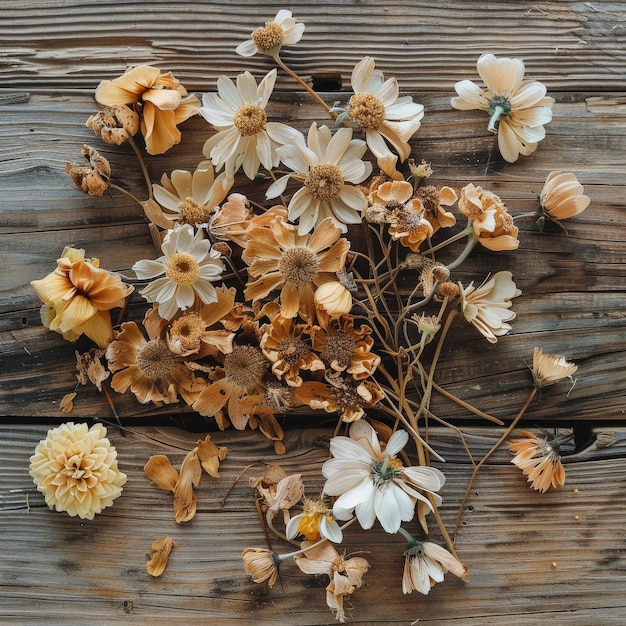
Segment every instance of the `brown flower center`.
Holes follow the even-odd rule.
[[[356,346],[355,339],[343,331],[337,333],[328,337],[325,345],[320,355],[321,358],[324,363],[330,363],[335,362],[339,368],[344,369],[348,368],[352,363]]]
[[[243,137],[252,136],[265,129],[267,121],[267,116],[264,110],[256,104],[244,104],[237,108],[234,115],[234,124]]]
[[[316,254],[308,248],[303,246],[294,246],[285,250],[279,262],[279,269],[286,281],[298,284],[307,284],[312,282],[317,275],[319,270],[319,261]]]
[[[234,347],[233,351],[225,356],[224,365],[225,378],[233,384],[242,387],[260,383],[268,365],[267,361],[260,349],[254,346],[243,345]]]
[[[171,256],[168,260],[166,266],[166,276],[179,285],[191,285],[199,278],[200,272],[200,266],[198,261],[190,254],[184,252],[180,252]]]
[[[199,314],[192,312],[182,315],[172,323],[170,334],[171,339],[180,343],[183,349],[188,350],[199,348],[201,338],[207,325]]]
[[[359,126],[364,131],[376,130],[380,128],[385,119],[385,107],[379,99],[371,94],[367,93],[357,93],[352,96],[348,102],[347,111],[349,115]]]
[[[208,222],[212,211],[208,206],[199,204],[193,199],[188,197],[179,203],[179,211],[182,222],[194,226],[198,224],[203,224]]]
[[[260,52],[267,52],[281,45],[284,39],[283,30],[281,26],[274,21],[265,22],[265,27],[261,27],[256,29],[252,32],[251,37]]]
[[[340,168],[333,164],[326,163],[312,167],[304,183],[313,197],[320,200],[327,201],[336,198],[341,192],[344,182],[343,174]]]
[[[176,361],[175,356],[169,349],[164,341],[160,339],[156,339],[149,342],[138,352],[136,360],[137,365],[143,374],[148,378],[155,381],[169,374]]]
[[[431,185],[423,187],[419,187],[415,195],[421,201],[427,215],[433,217],[437,217],[439,210],[439,192],[437,188]]]

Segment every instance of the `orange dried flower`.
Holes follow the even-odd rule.
[[[573,173],[558,171],[553,171],[547,177],[540,196],[540,203],[543,214],[548,218],[556,221],[570,218],[584,211],[590,203],[590,198],[583,194],[584,189]]]
[[[551,487],[561,487],[565,482],[565,471],[558,452],[560,443],[557,439],[549,440],[540,438],[528,431],[518,430],[517,433],[524,437],[520,439],[512,440],[508,445],[509,450],[515,454],[511,462],[521,469],[528,479],[533,489],[544,493]]]
[[[573,363],[567,361],[564,356],[548,354],[541,349],[536,347],[534,350],[532,371],[535,387],[540,388],[554,384],[565,378],[570,378],[577,371],[578,367]]]

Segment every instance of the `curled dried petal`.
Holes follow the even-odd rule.
[[[172,548],[179,544],[170,537],[166,536],[154,541],[151,545],[151,558],[146,565],[147,573],[154,577],[158,577],[162,575],[167,565]]]
[[[178,472],[171,464],[167,456],[163,455],[152,455],[144,467],[144,470],[149,479],[162,489],[174,492],[179,479]]]

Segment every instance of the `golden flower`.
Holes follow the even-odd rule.
[[[132,109],[125,105],[118,105],[106,107],[102,110],[88,118],[86,126],[93,129],[95,135],[99,137],[106,143],[116,145],[120,145],[136,134],[139,130],[139,115]]]
[[[281,559],[278,555],[265,548],[247,548],[242,551],[242,556],[245,572],[252,576],[252,580],[256,583],[260,583],[268,581],[268,587],[273,587],[278,578],[278,569]]]
[[[347,225],[361,222],[361,212],[367,207],[367,201],[363,193],[356,185],[362,182],[372,173],[371,163],[361,160],[368,146],[363,140],[352,139],[352,128],[341,128],[333,135],[327,126],[318,127],[315,122],[310,126],[306,145],[302,136],[298,135],[290,144],[281,146],[277,151],[283,163],[294,172],[279,179],[268,188],[266,198],[274,198],[283,193],[291,177],[304,185],[291,197],[288,208],[290,221],[298,224],[298,233],[302,235],[309,232],[328,217],[346,233]]]
[[[296,226],[285,223],[281,217],[278,217],[266,227],[253,228],[249,233],[247,245],[241,257],[248,265],[248,275],[255,280],[249,281],[245,291],[246,299],[256,301],[269,295],[273,291],[281,287],[280,299],[281,315],[286,318],[293,318],[300,312],[305,319],[314,319],[315,309],[314,293],[316,289],[328,282],[339,283],[335,274],[344,268],[349,242],[341,236],[341,229],[333,224],[333,220],[328,218],[319,224],[312,235],[299,235]]]
[[[174,170],[169,178],[165,173],[161,178],[161,185],[153,184],[154,199],[168,212],[164,214],[167,219],[192,225],[206,224],[227,195],[233,183],[233,179],[228,179],[225,173],[215,177],[214,169],[210,161],[201,161],[193,174],[183,170]]]
[[[556,221],[570,218],[584,211],[590,203],[590,198],[583,194],[584,189],[573,173],[558,171],[553,171],[547,177],[540,196],[540,203],[543,214],[548,218]]]
[[[407,159],[411,151],[408,141],[420,127],[424,112],[423,105],[414,103],[411,96],[399,97],[399,87],[396,78],[384,80],[383,73],[375,68],[374,58],[366,57],[355,66],[351,76],[351,84],[355,93],[350,99],[346,108],[348,114],[365,134],[367,145],[378,161],[378,167],[394,179],[396,159],[386,143],[391,144],[403,162]]]
[[[533,355],[533,362],[532,371],[535,387],[540,388],[554,384],[565,378],[570,378],[577,371],[578,367],[573,363],[567,361],[563,356],[546,353],[542,349],[535,347]]]
[[[486,248],[494,251],[513,250],[519,248],[518,229],[514,224],[512,218],[508,213],[504,204],[498,196],[490,191],[481,188],[470,183],[461,190],[461,196],[459,200],[459,210],[471,220],[473,229],[479,243]]]
[[[551,487],[561,487],[565,482],[565,471],[558,453],[560,442],[556,438],[552,441],[541,439],[528,431],[518,430],[523,439],[512,440],[508,445],[509,450],[515,454],[511,462],[521,469],[531,484],[532,488],[543,493]]]
[[[444,208],[451,206],[457,201],[458,197],[455,191],[448,186],[444,186],[439,189],[431,185],[427,186],[419,187],[415,193],[415,197],[421,201],[424,209],[424,217],[432,224],[433,232],[437,232],[441,228],[446,228],[456,225],[456,220],[454,214]]]
[[[328,508],[322,500],[312,500],[307,498],[304,502],[304,509],[303,513],[296,515],[290,519],[286,527],[285,534],[288,539],[292,539],[299,535],[303,535],[307,541],[317,541],[324,538],[335,543],[341,543],[343,537],[341,529],[332,514],[332,510]]]
[[[294,556],[294,560],[301,571],[306,574],[324,574],[330,576],[330,582],[326,589],[326,601],[330,609],[335,612],[336,620],[342,623],[346,622],[344,607],[344,598],[353,594],[363,583],[362,578],[369,568],[369,564],[367,560],[361,557],[348,558],[344,555],[340,555],[332,545],[327,543],[315,547],[309,542],[304,542],[302,547],[306,549],[303,554]]]
[[[75,341],[84,333],[101,348],[105,348],[114,337],[109,309],[123,306],[126,298],[135,289],[131,286],[124,284],[119,277],[100,268],[98,259],[85,259],[84,250],[66,247],[57,263],[57,268],[45,278],[30,282],[39,298],[44,304],[42,311],[42,323],[48,328],[63,335],[68,341]]]
[[[260,342],[260,346],[264,354],[272,364],[271,371],[279,380],[283,380],[289,385],[295,387],[300,386],[303,381],[300,371],[311,371],[324,370],[325,366],[318,356],[312,350],[310,341],[311,327],[306,323],[297,323],[291,318],[284,318],[278,315],[266,326]]]
[[[93,519],[94,515],[109,507],[122,492],[127,476],[119,470],[117,462],[117,452],[106,437],[107,429],[99,423],[90,427],[86,423],[78,424],[68,422],[48,431],[46,439],[39,443],[30,459],[30,467],[29,472],[37,488],[44,496],[48,506],[59,511],[65,511],[72,517],[77,516],[83,519]]]
[[[121,330],[115,333],[115,340],[111,342],[106,351],[109,368],[114,374],[111,381],[112,388],[119,393],[125,393],[129,388],[139,401],[144,404],[151,402],[158,406],[177,402],[179,394],[187,404],[193,404],[205,382],[194,376],[192,372],[185,364],[183,358],[171,352],[165,340],[159,336],[152,336],[149,341],[146,340],[135,322],[126,322],[121,325]]]
[[[189,96],[186,90],[170,72],[163,73],[158,68],[146,65],[142,65],[131,69],[117,79],[102,81],[97,88],[95,96],[99,103],[110,106],[123,105],[138,105],[141,115],[140,126],[146,145],[146,149],[149,154],[162,154],[181,141],[181,133],[176,126],[198,112],[200,102],[196,96]]]
[[[232,178],[241,166],[248,177],[253,180],[261,165],[269,171],[279,165],[279,158],[276,151],[277,147],[293,139],[299,133],[287,125],[277,122],[268,122],[265,110],[274,87],[277,72],[274,68],[261,81],[258,86],[253,76],[248,72],[238,75],[236,85],[227,76],[221,76],[217,82],[218,94],[204,93],[199,112],[204,119],[214,126],[218,132],[205,142],[203,154],[212,161],[215,167],[219,170],[226,165],[227,174]]]
[[[237,46],[236,53],[245,57],[250,57],[258,52],[270,56],[276,56],[283,45],[292,45],[298,43],[302,37],[305,27],[304,23],[298,23],[292,16],[292,11],[282,9],[277,12],[274,20],[265,23],[265,27],[260,27],[254,30],[251,35],[251,39],[245,41]]]
[[[65,162],[65,169],[66,172],[76,186],[89,195],[96,197],[102,197],[108,186],[111,170],[109,162],[94,149],[84,144],[82,148],[82,153],[90,166],[83,166],[73,163]]]
[[[179,309],[184,310],[192,306],[198,300],[206,304],[217,300],[216,290],[212,283],[219,279],[224,268],[219,253],[212,248],[210,241],[204,238],[201,229],[194,233],[194,228],[188,224],[181,224],[168,232],[161,246],[164,255],[155,260],[139,260],[132,267],[139,279],[157,278],[140,292],[149,302],[157,302],[159,306],[159,315],[165,319],[171,320]]]
[[[507,334],[512,328],[507,322],[515,318],[516,314],[508,309],[512,306],[511,299],[520,295],[522,290],[517,289],[510,271],[501,271],[488,278],[477,288],[472,283],[465,289],[460,284],[461,309],[466,320],[475,326],[486,338],[491,343],[497,343],[497,337]]]
[[[536,150],[538,142],[545,137],[544,125],[552,120],[552,107],[554,99],[546,96],[546,87],[538,81],[523,80],[525,69],[523,61],[519,59],[497,58],[491,54],[484,54],[478,59],[477,70],[487,88],[484,90],[469,80],[457,81],[455,88],[458,96],[451,99],[451,104],[455,109],[466,110],[480,109],[487,111],[491,117],[488,127],[489,131],[498,133],[498,144],[501,155],[507,162],[516,162],[520,154],[527,156]]]
[[[431,588],[435,584],[444,580],[444,574],[449,571],[456,576],[463,579],[467,577],[468,568],[464,565],[446,549],[436,544],[429,542],[422,542],[414,540],[411,546],[405,553],[405,561],[402,582],[403,593],[408,594],[415,590],[427,596]]]
[[[168,535],[152,542],[151,547],[151,557],[146,565],[147,573],[154,577],[160,577],[166,568],[171,550],[179,543],[173,540]]]

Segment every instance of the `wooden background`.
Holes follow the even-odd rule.
[[[0,6],[0,514],[0,614],[7,623],[155,623],[180,618],[185,623],[325,624],[334,621],[324,602],[324,581],[301,576],[291,565],[273,590],[251,583],[241,568],[240,551],[264,542],[245,480],[221,508],[219,502],[233,479],[250,461],[275,461],[271,446],[254,433],[217,433],[214,439],[230,448],[220,482],[204,481],[198,518],[183,528],[173,522],[169,499],[146,479],[141,468],[151,454],[164,452],[179,462],[198,436],[170,425],[203,427],[178,408],[141,406],[132,397],[116,398],[117,409],[133,432],[125,437],[110,429],[129,480],[121,500],[91,523],[49,512],[27,476],[28,458],[48,428],[63,421],[112,417],[101,394],[81,387],[72,415],[60,413],[59,401],[75,384],[74,347],[40,326],[39,303],[28,282],[50,272],[65,245],[81,247],[111,270],[127,270],[137,259],[154,257],[144,214],[118,193],[95,200],[73,189],[64,173],[64,161],[80,161],[83,142],[96,147],[110,160],[116,185],[139,191],[143,180],[128,148],[103,145],[83,123],[98,108],[92,94],[100,80],[118,77],[127,67],[145,62],[173,72],[191,92],[214,91],[217,77],[250,70],[259,78],[273,67],[265,57],[239,58],[233,48],[283,7],[307,25],[302,42],[283,51],[283,60],[320,89],[327,102],[348,100],[351,68],[365,55],[372,55],[384,73],[398,77],[402,91],[425,105],[426,117],[412,144],[414,157],[432,162],[435,183],[459,188],[472,181],[500,194],[513,214],[534,209],[546,174],[557,168],[575,172],[593,201],[586,212],[567,223],[567,235],[556,228],[540,234],[532,221],[520,222],[520,249],[512,253],[477,252],[455,277],[467,283],[502,269],[510,270],[524,294],[514,302],[513,332],[493,346],[462,324],[454,327],[438,370],[439,382],[456,394],[507,421],[515,415],[529,390],[528,364],[536,345],[574,360],[579,366],[576,385],[545,390],[528,411],[528,424],[576,429],[577,454],[568,458],[566,487],[544,495],[531,492],[503,450],[478,474],[456,543],[460,556],[470,567],[470,583],[449,579],[426,596],[401,596],[402,545],[376,529],[366,536],[372,568],[354,598],[353,623],[487,624],[619,624],[626,600],[622,490],[626,476],[622,421],[626,407],[626,228],[624,218],[626,143],[626,7],[620,2],[396,2],[354,1],[274,3],[150,2],[5,0]],[[500,159],[482,113],[454,111],[449,104],[457,79],[477,79],[475,61],[484,52],[525,59],[528,77],[544,82],[557,103],[545,139],[532,156],[510,165]],[[330,420],[304,428],[290,420],[284,467],[303,472],[311,496],[322,487],[319,469],[333,425]],[[446,459],[443,518],[452,525],[472,467],[452,431],[442,429],[431,436]],[[195,169],[210,128],[201,118],[182,124],[183,143],[162,156],[146,158],[152,181],[171,169]],[[280,71],[269,115],[303,129],[324,116]],[[468,426],[470,444],[478,459],[502,431],[486,429],[457,406],[436,395],[432,408],[438,416]],[[145,555],[152,541],[167,532],[181,541],[163,578],[154,580],[145,573]],[[262,202],[264,189],[250,185],[237,188]],[[363,539],[354,532],[347,549],[362,550]],[[139,316],[145,307],[137,294],[130,313]]]

